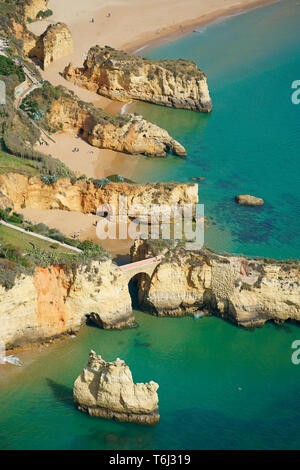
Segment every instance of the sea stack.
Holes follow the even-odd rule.
[[[54,62],[67,55],[72,54],[73,50],[73,41],[71,33],[69,29],[66,24],[62,23],[58,23],[49,25],[45,32],[39,37],[34,48],[27,53],[31,57],[36,57],[40,62],[42,66],[43,70],[45,70]]]
[[[131,55],[107,46],[103,47],[95,46],[90,49],[82,68],[74,68],[71,64],[65,68],[63,75],[69,81],[110,98],[122,101],[132,100],[140,100],[170,107],[186,109],[207,113],[213,110],[205,73],[197,67],[196,63],[184,59],[174,60],[152,60]]]
[[[159,387],[157,383],[151,381],[145,384],[141,383],[134,384],[131,372],[129,368],[124,361],[118,358],[113,362],[106,362],[102,357],[91,350],[88,363],[74,383],[74,401],[79,410],[86,412],[90,415],[105,418],[126,422],[133,422],[141,424],[153,425],[158,423],[160,418],[158,411],[158,398],[157,391]]]

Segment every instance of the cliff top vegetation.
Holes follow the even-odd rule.
[[[66,237],[56,229],[52,229],[43,224],[34,225],[30,222],[25,220],[22,215],[14,212],[9,208],[5,210],[0,210],[0,218],[8,222],[28,230],[28,235],[5,226],[0,225],[0,284],[7,289],[12,288],[17,278],[22,275],[29,275],[34,273],[36,267],[63,266],[74,271],[81,265],[90,266],[92,261],[104,261],[111,257],[102,246],[87,240],[82,242]],[[74,252],[65,247],[58,245],[55,241],[63,242],[67,245],[74,246],[82,250],[81,254]],[[30,236],[30,232],[37,233],[53,239],[53,243],[49,242]]]
[[[96,63],[98,66],[110,64],[126,71],[136,71],[140,67],[144,67],[145,65],[149,65],[153,67],[153,74],[158,73],[158,69],[161,68],[165,69],[175,76],[180,76],[185,79],[193,77],[201,80],[205,75],[203,71],[198,68],[196,63],[182,58],[175,60],[167,59],[169,60],[154,60],[131,55],[123,51],[117,50],[109,46],[101,47],[97,45],[91,48],[88,53],[87,62],[91,61]]]
[[[119,114],[115,116],[105,113],[102,109],[96,108],[93,104],[81,100],[71,91],[60,85],[55,87],[46,81],[41,88],[35,90],[22,101],[21,109],[27,113],[29,117],[40,123],[45,128],[50,132],[54,133],[60,129],[53,129],[49,123],[49,114],[51,110],[51,106],[56,100],[61,99],[69,100],[78,105],[83,110],[85,110],[93,117],[95,124],[100,124],[105,125],[110,123],[118,127],[120,127],[130,120],[130,116]]]

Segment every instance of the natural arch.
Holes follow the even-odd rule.
[[[134,309],[140,309],[143,307],[145,296],[148,290],[150,283],[150,277],[147,273],[138,273],[133,276],[129,281],[128,286],[130,297],[131,295],[132,307]]]

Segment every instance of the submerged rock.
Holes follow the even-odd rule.
[[[158,384],[152,381],[146,384],[140,383],[134,384],[131,372],[129,368],[124,361],[118,358],[113,362],[107,362],[104,360],[92,350],[90,353],[88,363],[79,377],[75,380],[73,393],[75,402],[79,410],[89,413],[89,415],[122,421],[135,422],[141,424],[147,424],[152,425],[158,423],[160,416],[158,412],[158,400],[157,389],[159,388]]]
[[[237,195],[236,197],[235,195],[235,200],[239,205],[254,206],[259,206],[264,204],[264,199],[249,195]]]

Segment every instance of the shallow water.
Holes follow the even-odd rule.
[[[253,331],[238,328],[218,318],[156,318],[140,312],[134,312],[140,327],[121,331],[105,331],[91,327],[84,328],[77,337],[29,354],[19,355],[25,365],[14,372],[11,365],[0,366],[0,449],[11,449],[277,449],[300,448],[300,394],[298,390],[300,367],[291,363],[291,343],[300,337],[299,327],[289,324],[279,328],[271,323]],[[300,78],[300,8],[295,1],[286,0],[207,27],[202,31],[148,53],[153,58],[177,58],[181,56],[195,60],[207,73],[214,105],[213,113],[209,116],[144,104],[135,105],[136,109],[164,127],[188,148],[188,161],[171,156],[165,160],[147,159],[143,169],[143,181],[177,180],[186,182],[193,176],[203,176],[207,179],[199,185],[200,201],[205,203],[206,214],[214,219],[206,233],[206,243],[219,250],[277,257],[299,257],[300,237],[299,155],[300,141],[300,106],[291,105],[291,82]],[[157,427],[151,428],[91,418],[73,408],[72,384],[86,363],[89,351],[93,348],[108,361],[120,356],[130,366],[135,381],[155,380],[160,384],[159,392],[161,421]],[[241,193],[248,193],[263,197],[267,203],[261,208],[245,208],[234,205],[233,196]]]

